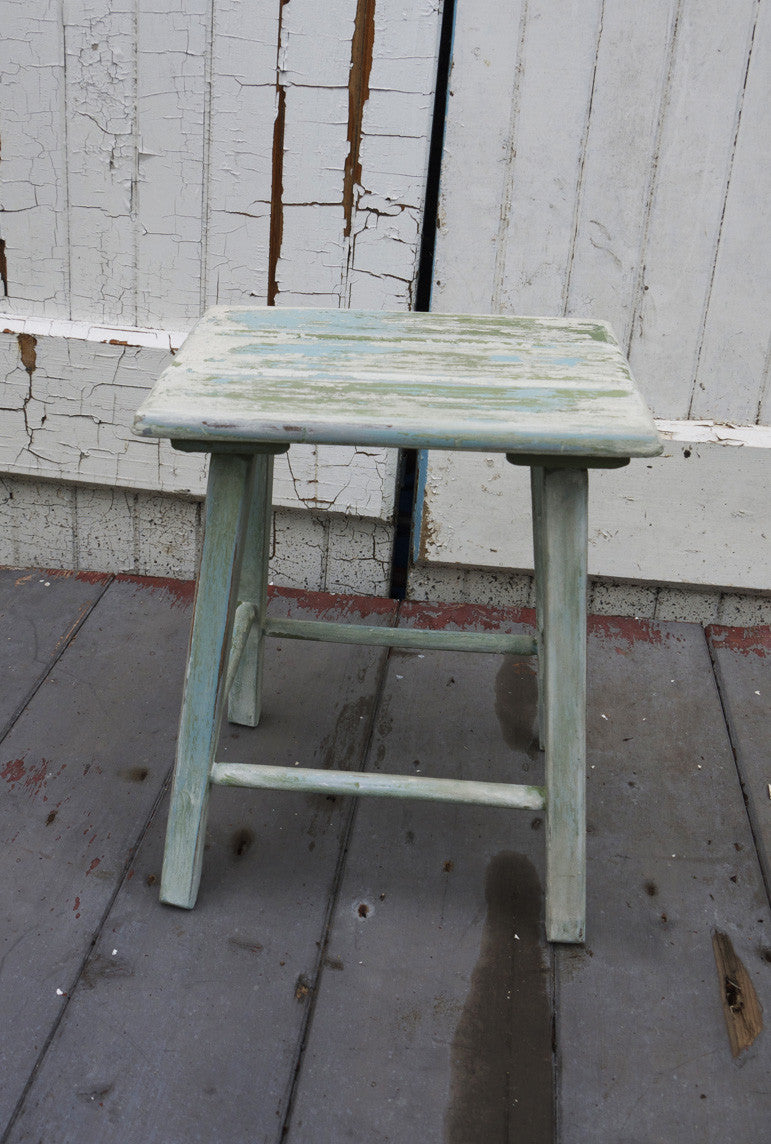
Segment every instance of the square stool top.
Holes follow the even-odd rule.
[[[662,451],[656,429],[609,327],[601,322],[545,318],[217,306],[202,317],[135,416],[134,430],[138,435],[210,443],[317,443],[490,451],[559,456],[623,458],[654,455]]]

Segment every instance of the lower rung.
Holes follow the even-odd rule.
[[[545,790],[541,787],[524,785],[360,772],[346,772],[252,764],[216,763],[212,769],[211,780],[213,784],[269,789],[348,795],[371,795],[476,804],[518,809],[540,810],[545,807]]]

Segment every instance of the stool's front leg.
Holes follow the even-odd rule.
[[[544,469],[540,466],[532,466],[531,471],[531,489],[533,532],[537,639],[539,648],[543,649],[544,619],[544,587],[545,579],[543,563],[544,559],[543,497],[544,477]],[[545,745],[544,693],[544,656],[541,650],[538,656],[537,665],[537,709],[538,743],[540,749],[544,751]]]
[[[254,727],[258,725],[261,712],[261,698],[265,620],[267,603],[268,569],[272,515],[273,453],[263,453],[255,456],[254,483],[238,594],[239,599],[256,605],[256,616],[248,635],[247,643],[232,685],[228,702],[228,719],[233,723]]]
[[[221,720],[225,674],[230,643],[243,544],[253,479],[254,463],[250,457],[214,453],[211,458],[207,492],[204,539],[198,579],[179,730],[176,761],[166,837],[160,895],[162,901],[189,909],[195,904],[200,877],[211,771]]]
[[[546,755],[547,824],[547,855],[546,928],[549,941],[580,942],[584,939],[585,909],[586,664],[587,478],[586,469],[546,468],[533,477],[538,486],[540,518],[536,523],[539,539],[541,582],[539,593],[541,634],[543,731]]]

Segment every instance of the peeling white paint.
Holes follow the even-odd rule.
[[[98,340],[61,336],[63,326],[69,331],[75,324],[49,320],[6,323],[1,319],[0,345],[0,472],[124,488],[203,496],[206,474],[204,456],[176,451],[165,441],[137,439],[129,430],[135,411],[170,360],[169,346],[184,339],[177,333],[131,329],[89,328]],[[396,463],[393,450],[330,446],[295,446],[289,455],[276,458],[274,503],[284,506],[334,510],[386,521],[392,519]],[[36,336],[36,363],[31,378],[21,360],[18,333]],[[54,328],[53,335],[37,332]],[[102,334],[123,335],[105,339]]]
[[[359,145],[361,177],[353,192],[351,235],[344,235],[343,180],[348,151],[349,82],[357,0],[255,4],[226,0],[53,0],[5,0],[0,54],[5,99],[0,164],[0,237],[5,241],[8,293],[0,302],[0,402],[0,472],[133,490],[202,494],[206,475],[202,457],[174,452],[166,443],[135,440],[127,431],[135,408],[207,304],[265,301],[268,289],[274,136],[278,85],[285,91],[286,119],[281,149],[283,230],[277,262],[278,304],[407,308],[416,274],[440,17],[438,6],[425,0],[406,8],[395,0],[376,0],[375,45]],[[276,463],[277,504],[346,513],[386,522],[393,512],[396,456],[383,450],[303,448]],[[35,370],[30,373],[20,364],[18,334],[37,338]]]

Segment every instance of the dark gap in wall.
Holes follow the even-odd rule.
[[[428,162],[425,199],[414,307],[417,312],[428,312],[430,308],[439,199],[440,180],[452,54],[453,31],[456,0],[444,0],[438,52],[436,84]],[[415,499],[418,468],[418,450],[400,450],[395,505],[395,531],[392,561],[390,594],[392,598],[403,599],[405,595],[410,556],[410,543],[416,507]]]

